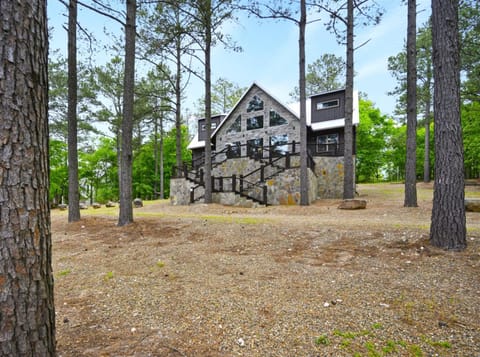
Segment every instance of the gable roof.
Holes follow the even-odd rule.
[[[213,138],[217,132],[230,117],[231,115],[243,100],[254,87],[256,87],[273,99],[280,105],[286,109],[297,119],[299,119],[299,116],[287,106],[283,104],[283,103],[270,93],[258,84],[254,81],[251,86],[245,91],[241,97],[234,106],[220,123],[212,134]]]
[[[213,138],[223,125],[228,121],[235,110],[254,87],[256,87],[269,96],[293,115],[298,120],[300,120],[300,102],[292,103],[285,105],[273,95],[266,90],[256,82],[253,82],[247,90],[243,94],[234,106],[220,122],[212,133],[210,138]],[[346,89],[338,89],[336,90],[326,91],[310,96],[306,101],[306,125],[310,127],[314,131],[338,128],[345,126],[345,118],[343,118],[321,122],[311,124],[311,98],[316,96],[329,94],[342,91]],[[353,96],[353,112],[352,125],[359,125],[359,112],[358,91],[354,91]],[[197,132],[187,148],[191,150],[202,148],[206,145],[204,140],[199,140]]]

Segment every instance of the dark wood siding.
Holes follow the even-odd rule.
[[[308,136],[307,143],[308,149],[311,155],[316,156],[343,156],[344,152],[344,129],[342,126],[341,128],[337,128],[313,132],[310,129],[308,132]],[[337,133],[339,138],[337,150],[333,151],[317,153],[317,137]],[[353,130],[353,155],[356,155],[356,128],[354,125]]]
[[[204,118],[198,120],[198,135],[199,141],[205,141],[206,137],[206,130],[203,129],[205,124],[205,120]],[[211,132],[213,133],[220,123],[225,117],[225,115],[216,115],[218,116],[213,116],[211,119],[212,126],[212,130]]]
[[[311,118],[312,123],[321,122],[331,120],[340,119],[345,117],[345,92],[346,91],[342,90],[329,93],[317,95],[311,97]],[[318,110],[317,107],[320,103],[325,102],[333,101],[338,99],[339,105],[331,108],[322,109]]]

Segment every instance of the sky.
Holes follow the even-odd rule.
[[[215,47],[212,52],[212,79],[224,78],[243,87],[249,87],[254,81],[285,104],[292,101],[289,94],[298,83],[298,28],[293,22],[250,18],[242,14],[237,23],[227,23],[223,29],[243,49],[240,53],[225,49],[221,46]],[[396,86],[396,82],[387,69],[387,58],[401,52],[406,39],[407,7],[399,0],[377,0],[386,11],[379,25],[355,28],[355,45],[369,42],[355,51],[355,89],[368,94],[368,98],[373,101],[383,114],[393,115],[395,104],[395,98],[386,94]],[[345,58],[345,46],[338,44],[333,34],[327,31],[322,20],[308,25],[306,31],[306,62],[310,64],[327,52]],[[114,33],[122,34],[119,25],[110,19],[99,16],[86,9],[79,8],[79,23],[101,40],[103,44],[107,43]],[[66,31],[62,28],[67,21],[65,7],[57,0],[50,0],[48,4],[49,26],[54,29],[50,49],[60,49],[60,53],[66,57]],[[192,77],[186,95],[184,106],[194,112],[194,104],[203,94],[203,82]],[[426,23],[430,10],[430,1],[420,0],[418,2],[417,28]],[[100,47],[95,50],[96,64],[102,64],[108,61],[113,55]],[[105,28],[110,34],[105,36]]]

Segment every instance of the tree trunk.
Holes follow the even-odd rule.
[[[181,36],[178,36],[175,41],[176,41],[176,67],[175,90],[176,99],[175,104],[175,116],[176,138],[176,165],[179,170],[182,165],[182,144],[181,121],[181,91],[182,93],[181,82],[182,75],[181,66],[181,54],[182,50],[181,45]],[[180,25],[178,10],[176,10],[177,24]]]
[[[354,76],[354,7],[353,0],[348,0],[347,7],[347,40],[346,63],[347,68],[346,73],[345,114],[344,141],[344,188],[343,199],[354,199],[354,187],[355,183],[354,178],[353,151],[353,98]]]
[[[211,146],[211,45],[212,41],[211,10],[211,0],[205,0],[205,11],[204,15],[205,25],[205,124],[206,128],[205,151],[204,180],[205,186],[204,203],[212,203],[212,182],[211,171],[212,167]]]
[[[77,129],[77,52],[76,39],[77,17],[77,0],[70,0],[69,7],[68,42],[68,132],[68,180],[69,184],[68,195],[68,222],[75,222],[80,220],[80,212],[79,203],[80,197],[79,190],[78,167]]]
[[[164,175],[164,124],[163,126],[164,120],[164,114],[162,111],[161,115],[160,126],[160,156],[159,160],[160,174],[160,199],[164,199],[165,195],[164,188],[165,184]]]
[[[308,186],[308,169],[307,164],[308,154],[307,143],[306,108],[306,91],[305,68],[305,38],[306,16],[306,7],[305,0],[300,1],[301,12],[299,24],[299,77],[300,99],[300,165],[300,179],[301,205],[309,205]]]
[[[417,207],[416,172],[416,146],[417,100],[417,78],[416,55],[416,0],[408,0],[408,14],[407,37],[407,129],[406,152],[405,177],[405,186],[404,207]]]
[[[32,0],[28,1],[0,1],[0,142],[0,238],[0,356],[55,356],[55,318],[52,269],[50,212],[48,198],[49,181],[48,130],[48,84],[47,80],[48,60],[48,43],[46,1]]]
[[[136,20],[136,0],[127,0],[126,5],[127,17],[125,29],[125,63],[123,113],[122,128],[121,161],[120,201],[119,218],[118,223],[119,227],[133,222],[132,193],[132,145],[134,94],[135,68],[135,52]]]
[[[464,196],[464,173],[463,154],[462,131],[460,119],[460,67],[458,21],[458,1],[452,0],[432,0],[432,39],[434,74],[435,171],[434,192],[430,234],[430,240],[433,245],[446,249],[459,250],[466,248],[466,222]]]

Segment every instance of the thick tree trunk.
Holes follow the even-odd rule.
[[[0,169],[0,334],[0,356],[55,356],[55,319],[52,269],[51,264],[51,230],[48,197],[49,181],[48,134],[47,29],[46,1],[37,0],[24,1],[0,1]]]
[[[129,224],[133,222],[132,194],[132,164],[133,158],[132,149],[134,94],[135,66],[136,7],[136,0],[127,0],[126,5],[127,17],[125,29],[125,63],[124,86],[123,117],[122,123],[121,164],[121,179],[119,183],[120,187],[120,204],[118,225],[121,226]]]
[[[462,131],[460,119],[460,68],[458,22],[458,0],[432,0],[432,27],[434,78],[435,167],[435,173],[434,192],[430,236],[430,240],[433,245],[447,249],[460,250],[466,248],[466,222],[464,196],[464,173],[463,154]]]
[[[306,7],[305,0],[301,0],[300,4],[301,8],[301,14],[299,24],[299,77],[300,99],[300,165],[300,177],[301,205],[309,205],[308,185],[308,172],[307,161],[308,157],[307,140],[306,113],[306,91],[305,68],[305,38],[306,16]]]
[[[416,0],[408,0],[407,50],[407,129],[406,152],[405,177],[405,184],[404,207],[417,207],[416,172],[416,148],[417,100],[417,77],[416,54]]]
[[[346,63],[346,72],[345,117],[344,140],[344,188],[343,199],[354,199],[354,187],[355,183],[354,178],[353,151],[353,98],[354,76],[354,15],[353,17],[354,7],[353,0],[348,0],[347,9],[347,40]]]
[[[77,50],[76,39],[77,17],[77,0],[70,0],[69,7],[68,42],[68,111],[67,115],[68,119],[68,183],[69,187],[68,192],[68,222],[80,221],[80,210],[79,205],[80,195],[79,190],[78,167],[77,129]]]
[[[212,180],[211,171],[212,167],[211,134],[211,45],[212,41],[211,14],[211,0],[205,0],[205,12],[204,16],[205,24],[205,124],[206,128],[205,151],[204,180],[205,186],[204,203],[212,203]]]

